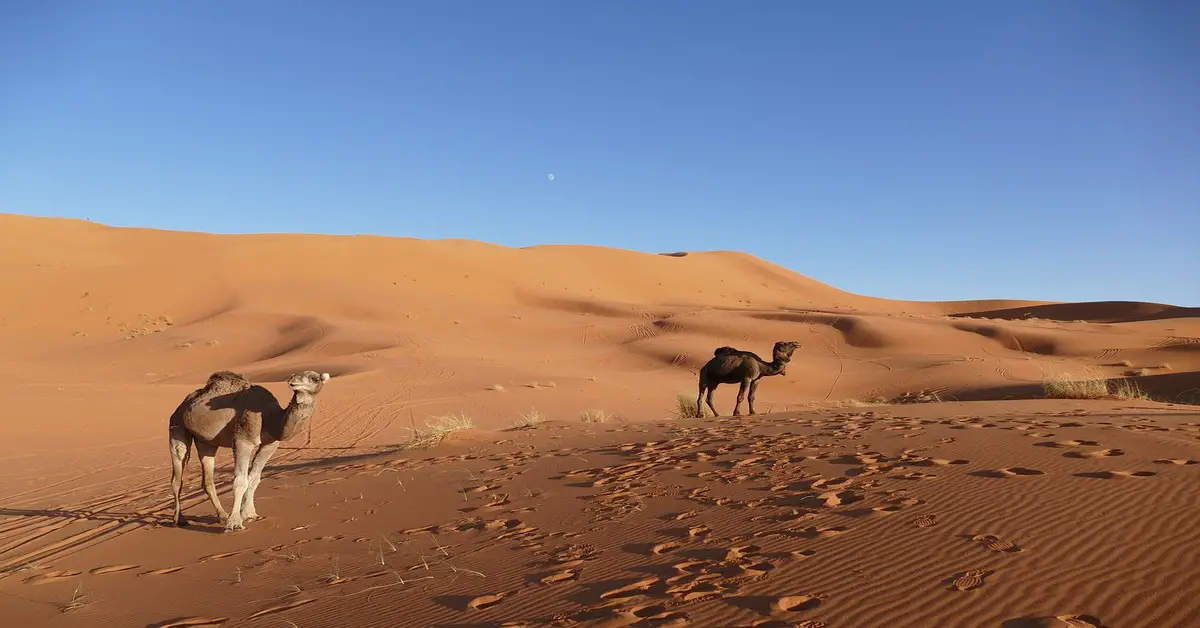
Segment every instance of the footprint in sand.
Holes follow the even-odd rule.
[[[600,596],[603,599],[620,599],[644,594],[649,592],[652,587],[660,582],[659,577],[647,577],[635,582],[601,593]]]
[[[1006,553],[1017,553],[1023,551],[1018,545],[1011,541],[1006,540],[994,535],[975,535],[971,540],[982,544],[990,551]]]
[[[775,599],[770,602],[770,609],[774,611],[785,611],[783,612],[810,610],[820,605],[820,599],[816,597],[804,595],[794,595],[792,596],[783,596]]]
[[[1064,614],[1054,617],[1063,624],[1071,628],[1101,628],[1102,624],[1100,619],[1093,616],[1081,614]]]
[[[1063,457],[1078,459],[1084,459],[1100,457],[1112,457],[1126,455],[1122,449],[1112,448],[1114,449],[1106,449],[1087,452],[1077,452],[1073,451],[1064,453]]]
[[[27,578],[22,582],[31,585],[39,585],[48,583],[81,575],[79,571],[57,570],[35,575]]]
[[[1107,471],[1100,471],[1096,472],[1085,472],[1073,474],[1077,477],[1100,479],[1119,479],[1142,478],[1151,477],[1158,474],[1156,472],[1146,471],[1117,471],[1113,472]]]
[[[936,526],[938,522],[936,514],[919,515],[910,522],[914,526],[920,528],[926,528]]]
[[[120,572],[135,569],[140,567],[140,565],[124,564],[126,565],[114,565],[98,567],[89,571],[90,574],[99,575]]]
[[[473,610],[483,610],[494,606],[500,602],[507,594],[501,593],[499,594],[487,594],[476,597],[467,602],[467,607]]]
[[[242,553],[241,551],[235,551],[233,552],[219,553],[205,556],[200,558],[197,562],[203,563],[236,556]]]
[[[662,554],[670,552],[680,548],[682,544],[670,541],[654,545],[651,549],[652,554]]]
[[[995,572],[987,569],[971,569],[955,576],[950,583],[951,590],[968,591],[981,587],[985,584],[984,579]]]
[[[1159,464],[1172,464],[1182,466],[1186,466],[1200,464],[1198,461],[1189,459],[1157,459],[1152,462]]]
[[[579,570],[567,569],[544,577],[539,580],[542,584],[553,584],[578,580],[579,574]]]
[[[972,476],[1004,479],[1018,477],[1026,477],[1044,475],[1044,472],[1036,469],[1021,467],[1010,467],[997,470],[987,470],[975,471],[968,474]]]
[[[226,617],[215,618],[201,617],[190,617],[170,620],[161,623],[153,624],[148,628],[198,628],[223,625],[230,620]]]
[[[186,566],[177,566],[173,567],[170,567],[153,570],[140,573],[139,576],[154,575],[165,575],[175,573],[186,568]]]
[[[282,612],[308,604],[317,601],[314,598],[296,600],[285,604],[271,606],[251,614],[247,619],[253,619]]]
[[[1035,446],[1043,447],[1058,448],[1078,447],[1087,446],[1100,446],[1100,443],[1096,441],[1086,440],[1066,440],[1062,441],[1042,442],[1035,443]]]

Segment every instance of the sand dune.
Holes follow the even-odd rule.
[[[506,247],[472,241],[272,234],[232,236],[109,227],[84,221],[0,215],[0,392],[8,403],[0,452],[0,609],[18,625],[202,626],[213,625],[413,626],[1200,626],[1196,578],[1200,527],[1190,524],[1200,456],[1200,365],[1200,321],[1195,308],[1135,302],[897,301],[852,294],[743,253],[723,251],[664,255],[581,246]],[[287,376],[307,368],[334,375],[320,396],[309,442],[285,442],[265,474],[258,509],[268,517],[224,536],[204,497],[193,456],[186,495],[191,529],[164,526],[170,504],[166,420],[177,403],[215,370],[238,371],[287,400]],[[785,374],[763,380],[755,418],[673,419],[678,393],[695,396],[697,371],[720,345],[768,354],[777,339],[802,342]],[[475,424],[431,449],[409,449],[413,428],[446,413],[465,413]],[[1045,383],[1082,381],[1112,392],[1107,399],[1046,399]],[[218,455],[218,488],[229,505],[230,451]],[[730,413],[737,387],[723,385],[716,394],[718,411]]]

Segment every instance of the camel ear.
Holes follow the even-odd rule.
[[[329,373],[322,373],[320,377],[321,381],[324,382],[329,381],[330,377]]]

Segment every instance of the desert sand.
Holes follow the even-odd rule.
[[[218,235],[110,227],[86,221],[0,215],[0,504],[0,612],[5,626],[433,626],[1178,627],[1200,625],[1200,320],[1197,308],[1135,302],[1061,303],[1023,301],[908,302],[851,294],[739,251],[653,254],[583,246],[506,247],[472,241],[308,235]],[[193,525],[172,527],[167,420],[180,401],[218,370],[234,370],[288,402],[287,376],[305,369],[329,373],[308,432],[283,444],[264,474],[256,502],[262,518],[226,535],[202,491],[196,455],[187,467],[184,508]],[[730,417],[737,385],[717,389],[717,418],[678,417],[679,395],[695,400],[698,370],[723,344],[769,356],[779,339],[801,342],[785,374],[763,379],[754,416]],[[232,453],[217,455],[217,490],[229,509]],[[1055,383],[1081,381],[1105,393],[1055,399]],[[430,418],[449,416],[471,427],[430,439]]]

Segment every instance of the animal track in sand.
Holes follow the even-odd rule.
[[[219,553],[201,557],[197,562],[203,563],[235,556],[241,554],[241,551],[235,551],[233,552]]]
[[[567,569],[544,577],[539,580],[542,584],[554,584],[564,582],[574,581],[578,579],[579,571],[574,569]]]
[[[1004,479],[1018,477],[1023,477],[1044,475],[1044,472],[1036,469],[1021,467],[1010,467],[997,470],[987,470],[975,471],[968,474],[972,476]]]
[[[1017,553],[1023,551],[1018,545],[1011,541],[1006,540],[994,535],[975,535],[970,540],[983,544],[989,551],[1008,553]]]
[[[135,569],[140,567],[140,565],[128,564],[122,565],[114,565],[98,567],[89,571],[90,574],[97,575],[120,572]]]
[[[937,475],[920,472],[911,472],[900,476],[901,479],[914,480],[929,480],[936,479]]]
[[[473,610],[483,610],[494,606],[504,599],[506,594],[502,593],[498,594],[487,594],[476,597],[467,602],[467,607]]]
[[[1100,446],[1099,441],[1083,440],[1067,440],[1063,441],[1041,442],[1033,444],[1037,447],[1063,448],[1089,446]]]
[[[1198,461],[1190,459],[1157,459],[1152,462],[1158,464],[1171,464],[1183,466],[1194,465],[1200,463]]]
[[[80,571],[58,570],[31,576],[23,581],[25,584],[34,585],[39,585],[48,583],[81,575]]]
[[[186,566],[177,566],[173,567],[170,567],[153,570],[140,573],[139,576],[154,575],[165,575],[175,573],[186,568]]]
[[[648,594],[653,586],[660,582],[660,578],[651,576],[626,585],[611,589],[600,594],[601,599],[620,599],[633,596]]]
[[[1144,478],[1157,475],[1157,472],[1147,471],[1099,471],[1095,472],[1086,472],[1073,474],[1077,477],[1099,479],[1119,479]]]
[[[677,542],[670,541],[654,545],[651,549],[651,553],[656,554],[662,554],[670,552],[680,548],[681,544]]]
[[[770,602],[770,608],[774,611],[794,611],[809,610],[820,605],[820,598],[805,595],[781,596],[775,599]]]
[[[972,569],[955,575],[950,584],[951,590],[968,591],[981,587],[985,584],[984,579],[995,572],[987,569]]]
[[[910,522],[914,526],[920,528],[924,528],[936,526],[938,522],[936,514],[919,515]]]
[[[1081,614],[1065,614],[1054,617],[1070,628],[1101,628],[1102,621],[1098,618],[1093,616]]]
[[[230,620],[226,617],[215,618],[199,617],[192,617],[169,620],[165,622],[150,625],[150,628],[198,628],[223,625]]]
[[[1099,457],[1112,457],[1125,455],[1124,451],[1117,448],[1107,449],[1086,452],[1080,452],[1072,451],[1064,453],[1063,457],[1078,459],[1083,459]]]
[[[297,600],[284,604],[271,606],[251,614],[247,619],[253,619],[282,612],[308,604],[316,601],[315,597]]]

